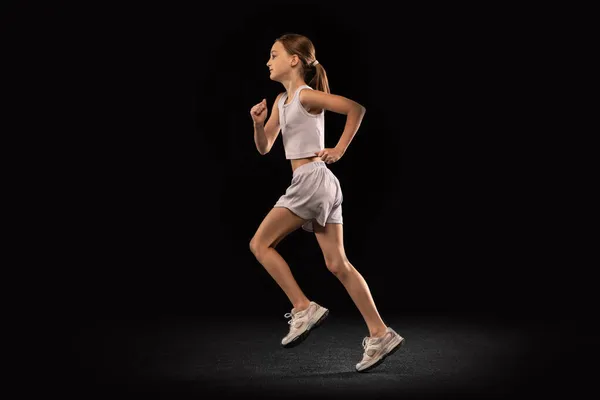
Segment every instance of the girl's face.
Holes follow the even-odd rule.
[[[266,64],[270,71],[270,79],[277,81],[279,81],[289,75],[292,70],[292,66],[297,62],[297,56],[290,56],[286,51],[283,45],[278,41],[276,41],[271,48],[271,52],[269,60]]]

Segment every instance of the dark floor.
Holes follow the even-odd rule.
[[[324,324],[312,332],[304,343],[292,349],[284,349],[279,344],[288,327],[283,316],[223,318],[186,317],[131,320],[100,320],[77,327],[73,344],[78,372],[76,390],[82,398],[100,397],[105,398],[123,397],[160,398],[248,397],[252,395],[276,398],[334,397],[353,398],[441,398],[449,396],[464,396],[476,398],[510,398],[549,391],[544,388],[563,354],[553,343],[548,326],[539,322],[523,321],[501,321],[471,317],[452,318],[445,316],[390,316],[386,322],[407,339],[405,345],[377,368],[367,373],[358,373],[353,369],[363,353],[361,342],[367,332],[363,322],[355,317],[338,315],[332,312]]]

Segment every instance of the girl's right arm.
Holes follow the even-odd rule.
[[[280,127],[278,105],[277,105],[280,98],[283,93],[280,93],[277,97],[273,105],[270,117],[265,126],[264,121],[266,117],[266,102],[260,103],[251,109],[251,114],[253,119],[254,131],[254,139],[257,149],[261,155],[267,154],[271,149],[280,131]],[[255,109],[259,109],[258,113],[255,113]]]

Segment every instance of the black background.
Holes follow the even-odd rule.
[[[273,39],[288,31],[307,35],[315,45],[317,58],[326,70],[332,92],[353,99],[368,108],[365,118],[346,155],[330,167],[340,180],[344,193],[345,248],[350,261],[365,277],[383,316],[390,312],[459,314],[474,313],[489,316],[531,318],[570,314],[569,280],[552,270],[561,250],[548,242],[554,222],[537,187],[550,179],[532,151],[535,132],[527,118],[533,106],[533,86],[526,83],[532,73],[526,57],[532,39],[515,35],[519,20],[507,23],[493,10],[424,7],[420,9],[366,5],[264,2],[243,5],[177,6],[13,6],[2,17],[18,56],[13,59],[27,89],[18,93],[35,107],[20,127],[44,126],[38,142],[30,143],[48,159],[35,173],[43,200],[37,211],[52,223],[43,227],[48,248],[44,254],[56,267],[45,273],[56,282],[51,294],[62,302],[55,312],[76,319],[176,315],[228,315],[277,312],[288,307],[287,299],[251,254],[248,244],[260,222],[290,182],[292,172],[279,139],[266,157],[256,152],[249,109],[265,97],[270,108],[282,85],[269,80],[266,64]],[[327,271],[314,236],[299,229],[278,246],[308,296],[339,310],[356,311],[342,285]],[[344,116],[326,113],[326,146],[334,146],[344,126]]]

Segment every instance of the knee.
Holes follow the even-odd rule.
[[[326,260],[326,265],[329,271],[339,278],[343,278],[351,271],[351,266],[348,260],[344,258],[340,258],[336,259]]]
[[[260,258],[261,254],[266,250],[267,246],[260,242],[262,241],[255,239],[257,238],[252,238],[249,244],[250,250],[257,259]]]
[[[260,243],[254,238],[252,238],[249,243],[249,246],[250,250],[254,256],[258,256],[257,255],[259,252]]]

